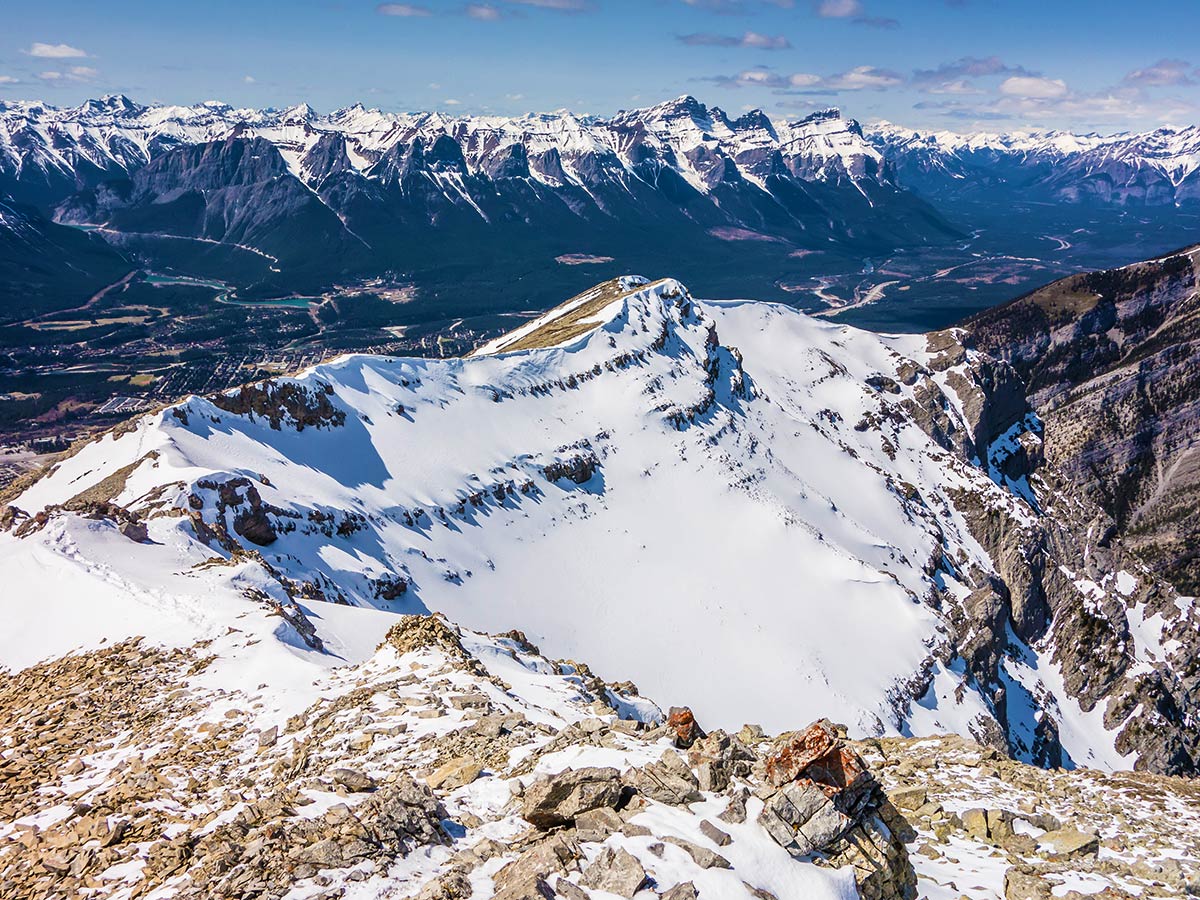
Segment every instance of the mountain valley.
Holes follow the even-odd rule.
[[[192,106],[144,106],[118,95],[67,108],[0,100],[0,274],[8,288],[0,320],[0,437],[38,451],[60,448],[118,416],[352,351],[440,357],[461,354],[517,326],[561,298],[626,271],[674,271],[704,296],[776,300],[876,330],[921,332],[944,326],[1069,273],[1122,264],[1194,242],[1200,223],[1195,191],[1196,129],[1174,129],[1108,138],[1060,133],[960,136],[857,123],[830,108],[787,123],[753,110],[734,118],[689,96],[604,119],[559,113],[509,118],[384,113],[356,106],[323,115],[304,105],[282,110],[239,109],[213,101]],[[0,484],[19,474],[20,466],[4,465]]]

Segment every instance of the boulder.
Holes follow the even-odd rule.
[[[852,819],[837,809],[832,799],[813,782],[802,781],[789,785],[766,800],[758,821],[774,840],[795,856],[802,857],[829,846],[855,823]]]
[[[716,868],[728,869],[733,867],[727,859],[716,852],[676,836],[667,836],[663,840],[680,848],[687,852],[698,866],[703,869]]]
[[[617,769],[586,767],[540,777],[525,791],[521,814],[527,820],[542,830],[573,823],[582,812],[603,807],[616,807],[621,798],[622,788]]]
[[[579,841],[603,842],[610,834],[621,830],[624,823],[620,815],[613,809],[605,807],[589,810],[579,815],[575,821],[576,835]]]
[[[464,900],[472,895],[473,889],[466,875],[462,871],[452,870],[426,884],[417,895],[416,900]]]
[[[702,799],[697,778],[676,751],[666,750],[659,761],[650,763],[632,771],[627,777],[632,785],[648,798],[671,805],[681,805]]]
[[[706,819],[701,821],[699,828],[704,835],[706,837],[718,846],[726,846],[730,843],[732,839],[729,834],[717,827],[710,821]]]
[[[682,749],[690,748],[696,740],[704,737],[704,733],[696,721],[692,712],[689,707],[670,707],[666,725],[673,734],[675,745]]]
[[[1038,847],[1057,857],[1073,858],[1090,855],[1097,855],[1099,848],[1099,839],[1097,835],[1080,831],[1073,827],[1069,826],[1058,830],[1048,832],[1038,837]]]
[[[499,869],[493,878],[497,897],[506,900],[530,900],[540,897],[553,897],[545,880],[552,875],[564,875],[574,867],[580,856],[579,848],[574,842],[560,834],[556,834],[529,847],[514,860]]]
[[[695,741],[689,750],[687,756],[690,766],[695,770],[700,790],[707,792],[720,792],[725,790],[733,776],[748,776],[755,757],[753,752],[740,740],[720,729]]]
[[[124,521],[118,527],[119,532],[128,539],[141,543],[147,542],[149,538],[147,527],[145,523],[141,521]]]
[[[717,816],[720,820],[729,824],[741,824],[745,822],[747,817],[746,801],[749,792],[743,789],[734,793],[725,809]]]
[[[780,787],[794,780],[811,764],[830,753],[839,743],[835,728],[828,720],[819,720],[806,729],[791,736],[766,759],[766,777],[774,787]]]
[[[525,881],[514,884],[502,890],[498,890],[493,896],[492,900],[554,900],[556,893],[542,877],[534,877]]]
[[[661,895],[661,900],[697,900],[698,894],[693,882],[684,882],[674,886]]]
[[[564,878],[560,878],[555,884],[554,889],[556,898],[561,898],[561,900],[590,900],[589,894],[582,888]]]
[[[926,805],[927,795],[927,790],[925,786],[911,786],[890,791],[888,796],[892,803],[899,809],[909,811],[915,811]]]
[[[451,791],[471,783],[478,777],[482,770],[481,764],[474,760],[467,757],[458,757],[447,762],[428,776],[425,781],[431,788]]]
[[[1004,878],[1004,900],[1049,900],[1052,896],[1053,882],[1048,881],[1031,866],[1018,866],[1007,869]]]
[[[600,854],[584,871],[580,882],[582,886],[611,893],[624,898],[631,898],[647,882],[645,870],[637,859],[625,850],[606,847]]]
[[[371,777],[356,769],[343,767],[331,769],[328,774],[335,784],[341,785],[351,792],[365,792],[373,790],[376,786],[375,782]]]
[[[985,842],[989,836],[987,811],[981,808],[973,808],[964,811],[960,816],[963,828],[969,835]]]

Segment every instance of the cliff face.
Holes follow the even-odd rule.
[[[1057,421],[1043,421],[1026,400],[1015,366],[970,347],[972,331],[954,329],[929,335],[927,365],[906,375],[916,381],[906,410],[937,443],[961,459],[985,470],[995,482],[1025,501],[1019,508],[993,502],[984,491],[954,491],[951,502],[992,562],[992,572],[975,571],[965,560],[942,559],[940,565],[966,570],[971,591],[965,597],[945,598],[955,625],[955,644],[969,676],[978,684],[1007,742],[979,730],[972,735],[1027,760],[1054,767],[1072,764],[1064,750],[1080,723],[1031,714],[1042,691],[1025,678],[1023,668],[1044,657],[1059,669],[1064,690],[1095,728],[1115,732],[1118,752],[1137,755],[1139,769],[1194,773],[1198,746],[1188,707],[1197,687],[1197,635],[1183,602],[1168,584],[1153,577],[1139,565],[1136,549],[1117,537],[1114,522],[1102,507],[1079,491],[1074,472],[1050,457],[1065,447]],[[1137,724],[1119,725],[1134,708],[1149,714]],[[1143,625],[1162,621],[1163,629],[1147,643]],[[1151,668],[1138,664],[1139,652],[1157,661]]]
[[[1196,425],[1200,412],[1200,248],[1192,248],[1171,256],[1119,269],[1070,277],[964,322],[971,343],[981,351],[1008,361],[1028,383],[1031,401],[1045,425],[1045,458],[1113,518],[1116,530],[1131,550],[1185,594],[1200,592],[1200,450]]]

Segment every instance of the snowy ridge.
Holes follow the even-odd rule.
[[[1066,760],[1110,767],[1135,761],[1115,744],[1124,726],[1152,710],[1125,710],[1103,722],[1105,703],[1089,706],[1088,727],[1071,724],[1083,713],[1065,686],[1052,642],[1031,649],[1016,635],[990,637],[1009,647],[1007,717],[955,650],[986,624],[972,624],[974,598],[999,571],[960,508],[962,497],[1027,526],[1041,515],[1010,482],[936,444],[913,417],[925,391],[940,392],[925,366],[934,362],[921,337],[883,337],[821,322],[775,304],[696,302],[678,282],[666,279],[632,288],[586,322],[591,330],[561,346],[443,361],[347,356],[289,378],[206,399],[194,398],[95,440],[10,501],[13,534],[0,536],[0,576],[22,597],[47,578],[70,578],[62,615],[89,596],[89,579],[122,585],[121,594],[162,609],[165,632],[218,630],[227,609],[275,608],[288,655],[358,660],[364,640],[341,633],[348,616],[375,635],[393,613],[440,611],[471,628],[498,632],[517,626],[552,655],[587,659],[604,676],[630,678],[660,703],[689,702],[705,721],[732,728],[749,719],[779,729],[835,711],[856,734],[1005,731],[1016,755],[1033,756],[1047,717],[1058,723]],[[133,610],[89,636],[85,626],[46,645],[26,604],[5,604],[13,638],[0,658],[14,666],[135,627]],[[971,430],[944,396],[941,410],[953,431]],[[1140,647],[1158,646],[1141,629]]]
[[[1055,153],[1063,156],[1088,151],[1108,145],[1134,141],[1143,136],[1126,133],[1104,136],[1095,133],[1081,134],[1058,131],[1030,132],[1026,131],[1006,132],[980,132],[960,133],[946,130],[938,131],[918,131],[886,121],[881,121],[867,126],[866,133],[885,139],[890,144],[909,144],[949,152],[991,150],[1010,153]]]
[[[575,116],[566,111],[510,118],[491,116],[447,116],[438,112],[391,114],[355,106],[321,116],[306,104],[282,110],[237,109],[214,100],[193,106],[141,106],[124,97],[112,96],[67,109],[32,101],[0,101],[0,169],[20,178],[25,169],[74,174],[83,163],[111,173],[128,172],[172,147],[240,137],[262,137],[275,144],[295,175],[311,185],[315,180],[303,161],[324,137],[339,136],[345,140],[347,160],[356,171],[366,174],[392,149],[419,139],[428,147],[446,135],[461,144],[468,174],[492,171],[489,164],[518,145],[532,162],[530,177],[553,184],[558,161],[572,183],[595,182],[602,169],[619,179],[632,178],[648,147],[661,154],[698,190],[707,191],[714,185],[695,157],[719,153],[747,177],[757,179],[763,153],[776,154],[799,176],[816,179],[854,178],[878,170],[880,154],[864,140],[856,123],[842,119],[835,109],[795,122],[774,124],[759,110],[732,121],[720,110],[685,96],[647,109],[622,112],[610,119]]]
[[[1178,127],[1167,126],[1146,133],[1076,134],[1060,131],[959,134],[947,131],[919,132],[884,122],[869,126],[866,133],[871,143],[902,170],[908,162],[924,173],[940,171],[969,185],[973,173],[1010,179],[1018,171],[1039,187],[1043,183],[1060,198],[1072,202],[1094,197],[1120,202],[1171,203],[1200,201],[1200,126]],[[1091,183],[1103,181],[1110,183],[1097,189]]]

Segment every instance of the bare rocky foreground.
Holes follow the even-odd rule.
[[[272,707],[269,695],[204,686],[208,646],[162,651],[137,640],[41,664],[0,678],[0,896],[14,900],[67,897],[460,898],[768,898],[861,896],[865,898],[1005,898],[1176,896],[1200,887],[1200,788],[1189,780],[1142,774],[1038,770],[959,737],[847,741],[826,721],[772,739],[750,724],[737,734],[705,733],[686,708],[664,716],[629,684],[607,685],[579,663],[547,660],[518,633],[491,637],[460,631],[438,617],[403,617],[371,660],[324,675],[318,702],[290,717]]]

